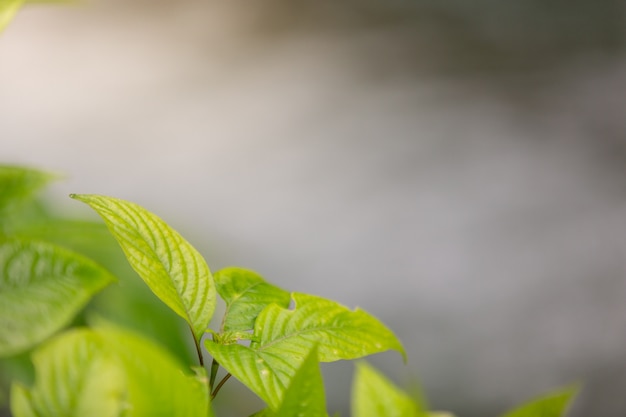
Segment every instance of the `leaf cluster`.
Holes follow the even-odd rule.
[[[100,215],[134,273],[170,313],[186,323],[195,352],[195,363],[167,347],[162,333],[140,334],[132,325],[95,314],[86,321],[89,326],[74,326],[67,329],[95,296],[119,278],[86,255],[71,248],[84,246],[66,236],[80,236],[81,223],[52,221],[33,204],[35,193],[54,178],[46,173],[20,167],[1,166],[0,175],[0,357],[10,357],[33,350],[31,356],[35,373],[32,381],[14,381],[11,390],[11,411],[15,417],[78,416],[213,416],[211,402],[231,375],[264,401],[266,408],[253,415],[259,417],[328,416],[320,362],[357,359],[393,349],[405,357],[405,350],[395,334],[378,319],[360,308],[352,309],[320,296],[283,290],[253,271],[235,266],[212,273],[202,255],[163,219],[134,203],[100,195],[70,195],[73,199],[85,203]],[[429,412],[424,404],[409,396],[364,361],[357,361],[352,397],[352,417],[396,416],[444,417],[450,414]],[[508,413],[504,417],[561,417],[576,391],[570,387]],[[210,328],[218,297],[226,304],[218,329]],[[221,367],[225,376],[218,382]]]

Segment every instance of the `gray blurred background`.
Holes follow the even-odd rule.
[[[108,194],[138,202],[165,218],[202,250],[214,271],[228,265],[247,266],[287,289],[319,294],[375,313],[397,332],[410,354],[407,367],[396,354],[379,354],[371,360],[405,388],[419,380],[434,408],[451,410],[461,417],[493,417],[512,405],[554,387],[582,380],[586,385],[570,416],[625,417],[626,404],[626,5],[620,0],[551,2],[540,1],[374,0],[157,1],[96,0],[73,6],[28,5],[0,38],[0,160],[66,173],[67,179],[49,188],[48,195],[67,213],[88,217],[88,209],[66,198],[70,192]],[[328,383],[329,409],[348,416],[348,399],[353,367],[349,362],[323,366]],[[230,383],[226,395],[239,396],[237,383]]]

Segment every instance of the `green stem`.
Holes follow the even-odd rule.
[[[225,376],[219,383],[211,395],[211,400],[213,400],[221,388],[225,383],[231,376],[231,374],[229,373],[225,375]]]
[[[192,337],[193,335],[194,343],[196,348],[197,356],[198,354],[199,363],[201,367],[204,367],[204,362],[201,348],[200,344],[198,340],[196,340],[195,335],[194,336],[192,331]]]
[[[211,390],[215,382],[219,368],[219,364],[214,358],[212,361],[210,372],[209,386],[209,390]]]

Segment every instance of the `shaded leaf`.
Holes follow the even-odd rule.
[[[208,412],[208,388],[193,375],[182,373],[182,365],[161,348],[140,337],[125,331],[109,328],[95,329],[76,329],[60,335],[38,348],[33,355],[36,377],[34,386],[30,389],[16,383],[12,388],[12,412],[15,417],[48,416],[80,417],[139,416],[174,415],[184,417],[206,416]]]
[[[11,355],[27,349],[42,341],[69,323],[74,316],[81,310],[94,294],[116,279],[93,261],[80,255],[47,243],[15,239],[10,239],[0,242],[0,356]]]
[[[504,414],[503,417],[563,417],[568,407],[579,391],[579,387],[575,385],[564,388],[555,391],[539,397]]]
[[[253,340],[249,347],[238,344],[223,345],[209,340],[205,342],[207,350],[220,364],[267,403],[272,409],[276,409],[281,402],[284,391],[307,355],[315,344],[318,348],[318,359],[323,362],[328,362],[343,359],[353,359],[392,349],[404,353],[402,345],[392,332],[377,319],[359,308],[353,311],[333,301],[319,297],[300,293],[293,293],[292,297],[295,302],[295,309],[291,310],[274,304],[268,306],[260,313],[255,322]]]
[[[14,212],[22,204],[56,177],[52,174],[41,171],[23,167],[16,166],[0,165],[0,233],[6,225],[6,222],[12,221],[9,215]],[[3,19],[8,19],[8,16],[15,12],[22,2],[14,0],[0,0],[0,30],[2,29],[3,23]]]
[[[380,373],[365,362],[358,362],[352,391],[352,417],[421,417],[426,415],[423,411],[419,409],[415,401]]]
[[[267,283],[262,277],[252,271],[241,268],[231,267],[218,271],[214,276],[217,291],[226,304],[226,309],[220,331],[245,331],[253,329],[255,320],[261,311],[268,305],[274,303],[280,306],[288,307],[290,302],[290,294],[286,291]]]
[[[130,264],[155,294],[160,299],[190,325],[196,341],[199,341],[207,328],[215,308],[216,298],[214,282],[206,262],[193,246],[160,218],[136,204],[109,197],[94,195],[71,195],[71,197],[89,205],[103,218],[109,229],[122,248]]]

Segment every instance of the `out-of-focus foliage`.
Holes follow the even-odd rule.
[[[8,356],[23,352],[39,343],[69,323],[73,318],[87,303],[93,295],[116,279],[102,267],[91,260],[79,254],[48,243],[18,239],[7,239],[0,242],[0,357]]]
[[[501,417],[560,417],[564,416],[570,404],[577,394],[579,390],[579,386],[569,386],[541,396],[526,403],[510,411]]]
[[[126,331],[106,327],[91,329],[76,329],[65,333],[44,344],[33,353],[36,375],[35,384],[30,388],[15,383],[12,390],[11,407],[14,417],[49,416],[87,416],[101,417],[117,415],[141,416],[170,415],[195,417],[207,415],[209,405],[206,386],[189,371],[185,373],[181,371],[184,367],[170,353],[148,340]]]

